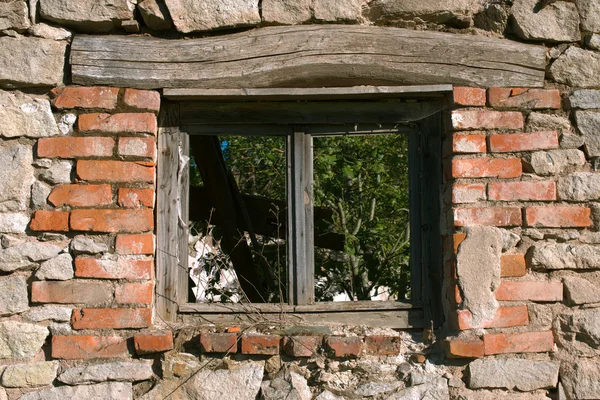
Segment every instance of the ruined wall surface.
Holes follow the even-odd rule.
[[[233,399],[406,399],[600,399],[600,99],[600,0],[547,1],[527,0],[140,0],[0,0],[0,400],[66,398]],[[161,102],[161,92],[109,87],[75,87],[69,82],[69,44],[74,34],[143,34],[172,38],[226,35],[232,31],[272,24],[344,23],[445,31],[460,35],[493,36],[547,47],[546,86],[542,89],[512,88],[454,88],[454,104],[448,109],[443,150],[446,223],[443,294],[446,323],[433,340],[414,332],[398,332],[357,326],[302,330],[256,326],[207,329],[165,322],[153,313],[156,191],[157,117]]]

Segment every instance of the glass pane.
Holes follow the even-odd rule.
[[[314,138],[315,253],[315,297],[317,301],[337,301],[410,299],[410,271],[408,155],[408,136],[398,134],[386,135],[336,136]]]
[[[286,264],[286,176],[285,137],[261,136],[223,136],[221,137],[191,137],[191,148],[190,175],[190,239],[189,243],[190,289],[189,297],[191,302],[284,302],[286,298],[287,269]]]

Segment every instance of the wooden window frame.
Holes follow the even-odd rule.
[[[442,107],[452,89],[450,85],[401,87],[365,87],[306,89],[164,89],[164,95],[169,101],[163,102],[159,119],[157,192],[157,245],[156,304],[158,315],[166,321],[181,320],[198,323],[223,323],[252,321],[251,312],[277,316],[290,315],[307,324],[334,323],[355,323],[394,328],[420,328],[431,325],[438,326],[443,322],[441,306],[441,163]],[[288,247],[289,289],[289,304],[215,304],[187,303],[188,285],[187,249],[188,193],[189,177],[187,171],[190,135],[233,134],[286,135],[288,172],[288,216]],[[409,134],[410,208],[419,212],[411,212],[411,287],[413,300],[388,302],[340,302],[314,303],[314,255],[312,222],[313,203],[305,204],[305,197],[312,199],[312,137],[353,133],[389,133],[399,131]]]

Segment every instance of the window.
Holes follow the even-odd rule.
[[[249,309],[279,317],[283,313],[296,316],[304,323],[360,323],[398,328],[423,327],[432,321],[438,326],[441,321],[441,236],[440,232],[441,184],[441,111],[443,94],[451,90],[447,85],[421,88],[369,87],[317,89],[258,89],[242,91],[228,90],[165,90],[165,96],[178,101],[166,104],[161,112],[159,140],[157,221],[157,310],[164,319],[174,320],[178,318],[216,322],[246,318]],[[410,192],[410,300],[401,299],[379,302],[352,301],[332,303],[315,301],[315,245],[321,238],[318,223],[322,218],[314,214],[328,214],[327,204],[316,204],[313,151],[321,142],[333,147],[350,135],[371,138],[375,135],[396,135],[408,142]],[[216,135],[234,135],[239,138],[286,143],[278,149],[285,154],[286,199],[266,199],[271,203],[276,200],[276,210],[285,209],[283,221],[276,221],[283,214],[271,208],[267,211],[274,215],[277,226],[285,226],[285,234],[276,238],[279,245],[285,241],[283,254],[287,257],[285,287],[276,298],[278,304],[266,304],[260,289],[268,274],[258,268],[242,270],[250,265],[246,241],[239,238],[240,227],[255,225],[261,198],[250,198],[233,187],[241,180],[228,175],[227,161],[230,141],[219,141]],[[219,229],[238,233],[238,242],[226,243],[242,288],[255,303],[190,303],[188,279],[188,230],[190,220],[206,220],[207,211],[215,204],[221,206]],[[205,190],[189,185],[190,153],[193,165],[200,165]],[[234,204],[239,196],[246,196],[241,203],[256,202],[245,211]],[[250,231],[247,240],[256,249],[256,237],[262,240],[264,228],[258,235]],[[238,213],[239,222],[229,216]],[[226,232],[219,237],[235,237]],[[202,200],[209,205],[198,206]]]

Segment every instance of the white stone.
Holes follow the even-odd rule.
[[[65,135],[69,134],[73,132],[73,127],[76,121],[77,117],[75,114],[69,113],[64,115],[60,118],[60,119],[58,123],[58,128],[60,132],[64,135]]]
[[[2,248],[6,248],[20,245],[26,242],[25,238],[5,234],[1,234],[3,235],[0,235],[0,243],[2,247]]]
[[[564,362],[561,366],[561,381],[564,387],[568,399],[600,399],[600,364],[597,359],[579,359],[575,362]]]
[[[572,127],[568,118],[564,116],[552,114],[548,114],[537,112],[531,112],[527,118],[527,132],[533,132],[555,130],[563,134],[568,132],[572,132]]]
[[[113,381],[130,382],[148,380],[153,376],[152,365],[146,362],[110,362],[112,363],[95,364],[72,368],[68,369],[58,376],[59,381],[69,385],[78,385],[109,381]]]
[[[298,400],[312,400],[312,394],[305,378],[297,373],[289,371],[285,373],[285,374],[270,381],[264,381],[261,386],[262,398],[265,400],[291,399]]]
[[[580,40],[581,36],[579,29],[580,18],[577,8],[574,4],[562,1],[547,3],[544,7],[540,7],[539,0],[515,0],[511,9],[511,13],[513,18],[513,29],[518,36],[524,39],[557,42],[575,42]]]
[[[173,21],[177,30],[184,33],[209,30],[220,28],[253,25],[260,23],[261,21],[258,8],[258,0],[205,0],[201,1],[189,0],[164,0],[167,6]]]
[[[315,18],[319,20],[328,21],[356,21],[360,19],[362,12],[362,4],[361,0],[313,0],[313,9]]]
[[[33,266],[35,262],[45,261],[46,260],[57,256],[62,250],[60,247],[47,243],[33,242],[24,242],[24,243],[11,247],[0,250],[0,271],[9,272],[19,269],[27,268]]]
[[[27,214],[19,213],[0,213],[0,233],[24,233],[30,220],[30,218]]]
[[[559,348],[566,350],[566,353],[576,356],[582,356],[587,357],[600,355],[600,350],[598,344],[600,341],[600,309],[596,308],[591,308],[587,309],[571,309],[558,316],[555,321],[553,326],[556,340]]]
[[[51,26],[47,24],[43,23],[39,23],[34,25],[29,28],[29,33],[34,36],[48,39],[57,40],[70,40],[72,37],[72,33],[65,29]]]
[[[110,382],[92,385],[68,386],[57,387],[36,392],[25,393],[19,400],[57,400],[74,399],[83,400],[92,399],[97,400],[104,399],[133,400],[133,395],[132,384],[128,382],[124,383],[120,382]]]
[[[32,165],[33,156],[31,146],[18,143],[19,142],[11,141],[4,145],[0,145],[0,166],[2,166],[2,177],[0,180],[0,212],[6,212],[23,211],[28,209],[31,187],[34,181],[34,169]],[[0,107],[0,115],[2,114]]]
[[[1,378],[1,383],[4,387],[13,388],[25,388],[50,385],[56,377],[59,365],[59,361],[52,361],[48,362],[40,362],[25,364],[10,365],[6,367]]]
[[[534,172],[539,175],[545,176],[559,174],[573,168],[585,165],[586,161],[584,153],[582,151],[575,149],[566,149],[564,150],[555,150],[535,152],[524,158],[528,172]]]
[[[575,0],[581,16],[581,22],[583,30],[589,32],[600,32],[600,3],[596,0]]]
[[[594,50],[600,50],[600,34],[594,34],[590,36],[587,42],[587,47]]]
[[[10,315],[29,310],[28,300],[27,283],[25,277],[21,276],[0,277],[0,315]]]
[[[507,10],[507,6],[503,4],[489,3],[485,3],[482,11],[478,13],[474,16],[474,22],[476,27],[482,29],[493,32],[504,33],[508,24],[509,14]]]
[[[48,328],[31,324],[11,321],[0,322],[0,359],[23,359],[33,357],[36,353],[40,351],[49,333]]]
[[[267,22],[274,22],[282,24],[299,24],[309,20],[312,16],[311,11],[312,0],[262,0],[262,13],[263,19]]]
[[[76,254],[99,254],[108,252],[108,247],[105,243],[97,242],[90,237],[82,236],[77,236],[71,241],[70,246],[71,250]]]
[[[0,37],[0,87],[15,88],[19,87],[52,86],[58,86],[63,84],[66,46],[67,42],[31,37],[6,37]]]
[[[31,200],[32,204],[35,209],[44,209],[47,205],[47,199],[51,191],[52,190],[50,186],[40,181],[35,181],[31,189]]]
[[[35,274],[35,278],[42,280],[66,280],[74,278],[73,260],[70,254],[64,253],[42,263],[40,267]]]
[[[451,1],[445,0],[376,0],[370,3],[370,18],[376,20],[394,20],[400,18],[407,19],[418,18],[424,21],[439,23],[448,23],[465,17],[480,9],[482,3],[478,0],[455,0]]]
[[[505,252],[513,248],[521,241],[521,237],[518,235],[514,233],[504,229],[500,229],[502,234],[502,251]]]
[[[151,29],[159,31],[171,29],[173,25],[169,12],[163,0],[139,0],[137,6],[143,19],[145,24]]]
[[[386,400],[421,400],[425,399],[430,400],[449,400],[449,394],[447,380],[441,377],[430,382],[400,390],[387,397]]]
[[[27,29],[30,24],[27,5],[24,0],[5,0],[0,2],[0,30],[12,29],[19,30]]]
[[[593,303],[600,303],[600,292],[596,285],[595,285],[586,279],[573,276],[568,276],[563,278],[566,300],[571,305],[575,305]]]
[[[4,122],[0,127],[0,136],[9,138],[20,137],[26,137],[37,138],[57,135],[59,133],[51,108],[50,102],[46,98],[33,97],[17,92],[0,91],[0,119]]]
[[[586,88],[594,88],[600,86],[600,76],[597,72],[600,68],[600,54],[596,52],[585,50],[577,47],[571,46],[552,64],[549,71],[551,76],[556,82],[565,84],[573,87]]]
[[[401,381],[394,381],[392,382],[370,382],[363,384],[359,386],[355,389],[355,393],[363,396],[367,396],[371,397],[392,391],[404,385]]]
[[[71,182],[71,176],[72,166],[71,162],[67,161],[56,161],[45,171],[40,174],[40,178],[52,184],[69,183]]]
[[[561,200],[577,201],[596,200],[600,199],[600,173],[582,172],[577,172],[560,178],[558,182],[558,194]]]
[[[578,130],[580,131],[584,138],[586,154],[590,157],[600,156],[600,112],[594,111],[576,111],[575,116]]]
[[[521,359],[507,358],[509,359],[481,359],[473,361],[469,365],[470,380],[469,381],[469,387],[473,389],[482,388],[496,388],[517,389],[521,391],[530,391],[545,388],[553,388],[557,386],[560,363],[552,361],[536,361]]]
[[[543,243],[532,246],[532,252],[531,265],[533,269],[537,270],[586,269],[600,269],[600,246],[596,246],[585,244],[580,245],[564,243]]]
[[[579,90],[575,91],[570,95],[569,100],[571,108],[592,109],[600,109],[600,90],[595,90],[587,89],[585,90]]]
[[[62,26],[69,27],[82,32],[106,32],[114,29],[120,27],[121,21],[133,19],[133,3],[127,0],[105,0],[100,2],[96,0],[79,0],[75,1],[67,0],[40,0],[40,14],[43,19],[54,22]]]
[[[334,394],[327,390],[326,390],[322,392],[313,400],[346,400],[346,398],[341,396],[338,396]]]
[[[49,329],[52,336],[64,336],[71,335],[72,333],[72,328],[70,322],[66,323],[53,323],[48,326]]]
[[[46,306],[30,308],[25,317],[29,320],[33,322],[38,322],[50,320],[62,322],[66,322],[70,321],[72,313],[72,309],[68,307],[65,307],[53,305],[44,305]]]

